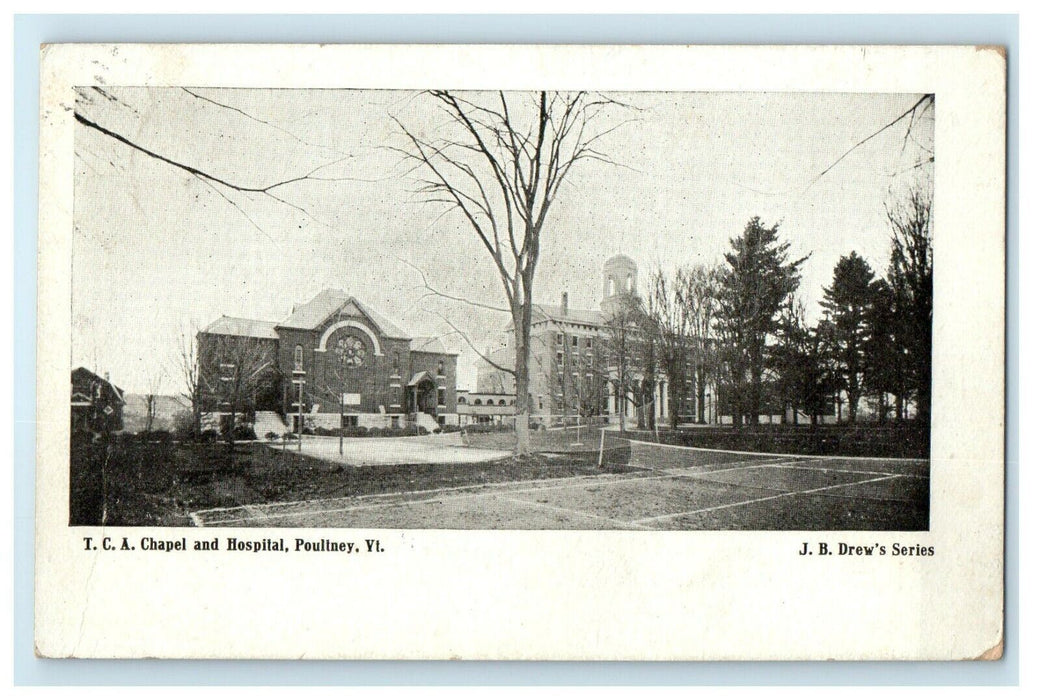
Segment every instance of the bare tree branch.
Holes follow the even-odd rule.
[[[467,304],[476,307],[503,313],[510,313],[510,309],[475,301],[443,292],[430,285],[427,276],[423,270],[403,258],[397,257],[396,259],[416,271],[421,277],[423,282],[423,286],[431,295],[442,298]]]
[[[934,103],[934,94],[928,94],[923,96],[910,108],[888,123],[858,142],[846,151],[833,162],[811,180],[804,190],[807,191],[819,180],[855,150],[879,135],[899,122],[910,115],[912,123],[913,116],[919,107],[925,107]]]
[[[452,329],[453,333],[459,335],[476,354],[495,369],[509,374],[515,377],[516,373],[515,369],[510,369],[495,362],[477,348],[475,344],[470,339],[466,333],[461,330],[443,315],[438,312],[433,312],[438,316]]]
[[[301,144],[334,152],[346,157],[350,158],[354,156],[332,147],[321,144],[314,143],[303,139],[292,132],[278,125],[255,116],[241,109],[212,99],[196,92],[186,87],[181,87],[182,90],[197,99],[211,104],[237,113],[251,120],[282,132]]]
[[[95,130],[131,148],[193,175],[241,192],[263,194],[287,205],[294,206],[272,194],[272,190],[291,184],[311,180],[331,181],[346,180],[351,178],[323,178],[315,177],[315,173],[344,160],[344,158],[320,165],[304,175],[290,178],[267,185],[258,187],[237,184],[211,174],[193,166],[171,159],[136,143],[125,137],[100,125],[86,117],[77,111],[74,115],[77,121],[87,127]]]

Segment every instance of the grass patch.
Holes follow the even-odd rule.
[[[596,467],[594,451],[547,455],[538,454],[474,464],[421,464],[346,466],[260,444],[240,444],[232,454],[225,445],[139,443],[128,442],[108,445],[94,444],[73,445],[71,456],[70,501],[70,524],[123,526],[191,526],[190,512],[210,508],[354,496],[585,475],[603,473]]]

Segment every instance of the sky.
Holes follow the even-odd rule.
[[[397,149],[407,146],[398,123],[431,138],[450,128],[427,94],[398,91],[103,87],[79,89],[76,111],[98,125],[166,159],[183,163],[241,188],[259,188],[307,175],[306,179],[262,192],[244,192],[199,177],[77,122],[72,275],[73,364],[108,373],[121,388],[138,394],[157,382],[163,394],[181,391],[180,339],[223,315],[278,321],[324,288],[344,289],[415,335],[438,335],[459,357],[459,388],[474,387],[478,357],[445,321],[446,317],[479,348],[495,345],[508,321],[507,315],[428,296],[419,269],[434,287],[449,294],[501,306],[505,300],[490,258],[460,214],[422,200],[414,171]],[[626,106],[603,116],[603,128],[617,127],[596,143],[612,162],[582,161],[571,171],[544,223],[534,301],[556,304],[565,290],[572,308],[599,308],[602,262],[619,252],[636,260],[642,285],[652,269],[721,262],[730,242],[754,215],[776,224],[793,257],[806,256],[799,295],[814,319],[838,258],[855,250],[882,276],[886,270],[891,235],[884,209],[914,182],[930,182],[930,166],[916,167],[933,149],[933,114],[920,112],[854,149],[821,177],[848,150],[915,105],[920,94],[783,93],[611,93]]]

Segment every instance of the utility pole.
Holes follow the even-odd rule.
[[[302,441],[304,421],[303,420],[303,391],[304,381],[302,378],[298,380],[298,428],[298,452],[302,452]]]

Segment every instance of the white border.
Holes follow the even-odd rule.
[[[673,659],[956,659],[991,653],[1002,638],[1003,390],[1004,58],[995,50],[966,47],[252,46],[131,46],[83,45],[45,48],[42,67],[41,108],[36,639],[39,652],[53,656],[141,657]],[[312,557],[91,555],[82,553],[81,533],[67,527],[69,284],[72,119],[64,109],[72,85],[93,83],[99,70],[108,84],[285,87],[575,88],[609,90],[777,90],[936,93],[936,288],[931,532],[925,533],[794,533],[470,532],[416,531],[336,532],[343,539],[378,535],[389,547],[387,556],[356,561]],[[936,547],[936,557],[918,560],[798,559],[795,551],[807,537],[862,543],[891,537]],[[329,531],[301,531],[300,536],[330,536]],[[965,405],[973,406],[974,420],[962,419]],[[247,530],[246,536],[287,532]]]

